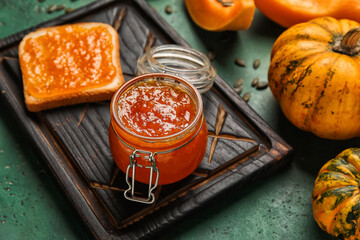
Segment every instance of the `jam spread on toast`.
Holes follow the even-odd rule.
[[[27,89],[29,93],[35,97],[40,98],[57,96],[65,94],[70,94],[107,85],[111,82],[116,75],[116,67],[113,63],[112,54],[113,48],[112,35],[105,26],[96,26],[89,28],[82,27],[81,25],[76,26],[65,25],[47,31],[45,34],[26,39],[23,50],[25,51],[20,60],[27,69],[22,69],[25,81],[27,81]]]

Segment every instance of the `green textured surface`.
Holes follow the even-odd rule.
[[[28,143],[22,138],[22,134],[16,125],[9,116],[9,112],[1,105],[0,110],[0,206],[0,239],[84,239],[87,234],[79,218],[68,203],[57,184],[42,161],[29,147]]]
[[[257,12],[250,30],[245,31],[216,33],[207,32],[194,25],[186,13],[183,1],[177,0],[147,0],[180,34],[187,41],[195,48],[205,52],[211,49],[217,53],[213,63],[221,77],[231,85],[238,78],[244,78],[244,92],[251,92],[250,106],[282,137],[295,149],[294,159],[290,166],[263,180],[259,180],[227,196],[221,201],[193,216],[165,233],[162,239],[290,239],[295,240],[330,239],[329,235],[320,230],[313,219],[310,198],[316,174],[324,163],[346,148],[359,146],[359,139],[344,141],[333,141],[321,139],[293,127],[283,116],[269,89],[259,91],[251,87],[251,81],[255,76],[266,82],[272,44],[283,29],[265,18],[261,13]],[[88,234],[77,214],[67,201],[45,165],[28,146],[6,108],[0,104],[0,239],[88,239]],[[53,1],[47,0],[41,3],[34,0],[20,1],[0,0],[0,38],[4,37],[59,15],[64,12],[46,13],[47,6],[53,3],[62,4],[75,8],[91,2],[90,0],[66,1]],[[233,61],[238,57],[243,58],[247,64],[246,68],[237,67]],[[261,65],[257,70],[253,70],[252,63],[255,59],[261,59]],[[173,12],[167,15],[164,10],[166,5],[172,6]]]
[[[35,26],[43,22],[59,16],[65,14],[65,10],[68,8],[76,9],[77,8],[88,4],[94,1],[94,0],[28,0],[0,0],[0,38],[2,38],[28,28],[32,26]],[[53,5],[61,5],[63,4],[65,5],[65,9],[48,13],[48,9]]]

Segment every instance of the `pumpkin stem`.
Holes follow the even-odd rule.
[[[360,45],[359,41],[360,37],[360,27],[359,27],[351,29],[347,32],[343,38],[336,39],[333,44],[333,48],[332,46],[333,51],[345,54],[352,56],[358,54],[360,51]]]

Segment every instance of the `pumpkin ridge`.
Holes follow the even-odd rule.
[[[306,57],[304,57],[298,60],[292,60],[288,63],[290,64],[286,66],[286,72],[281,75],[281,79],[280,81],[281,87],[280,92],[280,96],[282,96],[284,91],[286,90],[286,85],[292,81],[290,80],[286,80],[288,81],[284,82],[286,76],[290,75],[293,72],[299,67],[301,66],[303,62],[308,58]]]
[[[323,191],[319,191],[319,193],[312,195],[313,200],[316,201],[316,200],[318,196],[326,193],[326,192],[334,190],[340,188],[349,187],[353,187],[355,191],[356,188],[358,191],[358,185],[339,185],[329,188],[325,188],[321,190]]]
[[[355,234],[354,233],[355,237],[358,236],[360,236],[360,218],[358,218],[357,225],[357,229],[356,227]]]
[[[350,148],[346,150],[345,150],[336,156],[336,158],[341,158],[345,160],[345,161],[353,155],[355,155],[360,158],[360,148]]]
[[[356,149],[351,149],[351,152],[350,150],[348,154],[346,151],[344,155],[341,155],[337,157],[344,159],[347,163],[348,163],[354,167],[357,171],[360,176],[360,168],[359,164],[355,164],[355,161],[353,161],[353,158],[350,158],[350,154],[351,156],[356,155],[359,159],[360,157],[360,151],[359,151]],[[359,160],[360,162],[360,159]]]
[[[320,172],[318,178],[319,181],[330,180],[332,179],[327,178],[324,176],[322,175],[332,173],[338,174],[347,179],[348,180],[353,181],[353,182],[358,184],[358,182],[354,179],[356,176],[355,177],[350,175],[345,172],[343,172],[332,170],[327,170]],[[340,170],[342,169],[338,169],[336,170]],[[336,176],[334,177],[338,177],[340,176]],[[333,177],[332,175],[331,177]]]
[[[313,119],[316,113],[318,113],[318,105],[320,101],[325,95],[325,91],[327,87],[328,82],[330,82],[335,74],[335,71],[334,71],[331,66],[328,71],[327,76],[324,80],[324,87],[320,93],[320,94],[316,99],[312,108],[309,108],[304,121],[304,125],[309,127],[313,133],[316,129],[312,129],[311,124],[308,125],[308,121]],[[338,55],[335,59],[333,64],[331,65],[334,66],[336,61],[339,57]]]
[[[292,74],[295,70],[303,65],[306,60],[311,60],[315,56],[319,56],[321,57],[324,52],[324,49],[328,49],[328,43],[322,42],[319,43],[316,41],[311,40],[310,42],[315,42],[320,45],[313,47],[311,52],[307,52],[302,49],[301,50],[304,54],[293,60],[288,60],[292,56],[295,51],[289,52],[283,49],[283,48],[287,46],[283,44],[281,40],[276,42],[272,50],[277,49],[274,53],[271,59],[270,67],[268,73],[269,84],[276,99],[279,99],[283,94],[283,92],[287,90],[286,86],[294,80],[289,80],[288,76]],[[278,79],[273,76],[280,69],[284,69]],[[297,44],[292,44],[294,48],[298,49]],[[304,40],[300,42],[308,42],[310,41]]]
[[[357,55],[351,56],[347,56],[350,57],[348,58],[352,60],[352,62],[354,62],[357,66],[358,67],[360,68],[360,53]]]
[[[319,203],[323,203],[324,199],[325,199],[328,197],[334,196],[333,195],[334,193],[338,193],[347,194],[345,193],[350,192],[353,194],[348,194],[349,198],[350,197],[354,195],[354,192],[359,191],[359,187],[356,185],[346,185],[348,186],[336,187],[328,188],[324,191],[316,195],[316,197],[314,194],[314,201]]]
[[[337,157],[332,160],[332,164],[327,165],[325,169],[323,169],[320,173],[322,174],[328,172],[335,172],[351,178],[354,179],[356,178],[360,178],[360,174],[358,170],[352,162],[349,162],[347,158],[345,160],[345,157]],[[338,167],[343,167],[347,170],[350,172],[345,172],[344,169]]]
[[[353,218],[360,220],[358,219],[359,215],[359,206],[355,205],[352,206],[350,211],[348,211],[345,220],[347,222],[343,223],[341,220],[340,223],[345,224],[349,224],[357,226],[355,227],[357,228],[351,227],[353,228],[348,229],[348,232],[344,232],[342,228],[340,229],[334,225],[337,223],[336,216],[344,207],[343,204],[347,205],[352,199],[356,197],[358,198],[359,196],[359,191],[357,191],[354,195],[350,197],[335,209],[341,208],[335,213],[337,214],[332,214],[331,218],[335,220],[330,223],[330,224],[327,229],[334,234],[339,238],[347,239],[351,239],[349,237],[353,236],[357,239],[355,234],[356,230],[359,226],[360,225],[355,224],[351,221],[349,220],[355,219]],[[357,201],[356,201],[354,202],[359,202]]]
[[[294,60],[290,60],[288,65],[286,66],[286,70],[282,75],[281,73],[280,80],[281,87],[280,92],[280,96],[282,96],[284,91],[286,90],[286,85],[290,84],[290,83],[294,82],[294,78],[293,80],[288,80],[285,82],[284,82],[286,79],[286,76],[289,76],[291,74],[305,62],[312,59],[315,56],[321,55],[326,53],[320,52],[315,52],[311,54],[299,59]],[[280,62],[281,62],[288,59],[284,57],[285,58],[282,58]],[[303,79],[306,75],[302,78],[303,81]],[[309,65],[310,66],[314,64]]]
[[[304,72],[302,72],[301,76],[298,78],[295,84],[296,85],[295,89],[291,92],[291,98],[293,98],[293,96],[297,91],[299,88],[301,83],[304,79],[305,77],[310,75],[312,73],[312,69],[311,69],[313,65],[314,64],[309,64],[311,65],[308,65]]]
[[[274,51],[277,52],[283,45],[287,45],[291,42],[301,40],[313,41],[326,44],[329,44],[329,39],[333,39],[334,37],[334,33],[329,29],[328,29],[324,26],[314,21],[310,21],[306,23],[304,22],[290,28],[283,32],[275,41],[273,47]],[[313,35],[314,28],[318,28],[317,31],[324,31],[323,34],[314,36]],[[271,56],[273,55],[272,53]]]
[[[330,219],[331,220],[335,219],[335,217],[344,207],[348,202],[350,200],[355,197],[359,195],[359,189],[355,186],[351,189],[350,187],[352,186],[347,186],[346,188],[350,188],[349,190],[353,190],[351,195],[349,195],[341,196],[344,198],[340,198],[340,195],[336,195],[337,197],[336,201],[333,206],[328,206],[328,208],[332,208],[327,211],[331,210],[331,214],[328,215],[326,219]],[[330,197],[333,196],[334,192],[329,192],[332,190],[328,190],[323,193],[318,195],[313,201],[313,204],[320,204],[323,202],[326,197]],[[332,232],[334,225],[336,222],[336,220],[332,221],[329,222],[331,223],[324,224],[322,221],[322,226],[325,226],[325,230],[330,233]],[[319,221],[321,220],[319,219],[315,219]],[[344,189],[339,189],[342,190]],[[326,196],[321,196],[324,195]]]
[[[323,25],[319,23],[315,20],[318,20],[316,19],[313,20],[308,23],[316,24],[315,25],[319,26],[325,30],[333,36],[333,40],[338,36],[342,35],[342,32],[337,32],[339,33],[334,32],[325,25]],[[329,17],[323,17],[322,20],[324,20],[324,21],[326,20],[333,19],[335,18]],[[339,30],[342,30],[342,25],[341,27],[338,23]]]
[[[328,38],[317,38],[309,36],[309,33],[301,33],[293,34],[285,32],[279,36],[279,37],[275,42],[273,46],[273,48],[271,52],[271,58],[273,58],[273,56],[276,52],[281,51],[281,48],[287,45],[292,42],[297,41],[303,41],[320,43],[322,44],[329,45],[329,38],[333,39],[334,35],[328,31],[327,31],[329,34]],[[310,26],[303,27],[298,31],[304,31],[308,28],[311,28],[311,24]],[[319,27],[321,26],[317,25],[315,25]]]

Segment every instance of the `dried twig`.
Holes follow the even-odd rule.
[[[156,39],[154,34],[150,31],[149,30],[147,37],[146,43],[144,49],[144,53],[149,51],[153,44],[154,44],[155,40]]]
[[[216,137],[222,139],[238,141],[255,142],[256,142],[255,140],[248,138],[240,137],[234,136],[236,135],[226,134],[221,134],[217,135],[213,132],[212,131],[208,131],[208,136],[211,137],[215,138]]]
[[[196,170],[192,173],[192,175],[204,177],[208,177],[209,175],[209,174],[204,172],[200,172]]]
[[[211,144],[209,157],[208,162],[210,165],[211,161],[211,160],[215,151],[216,145],[218,140],[218,136],[221,130],[226,118],[226,112],[222,106],[223,105],[219,104],[218,109],[215,125],[215,135],[213,140]]]
[[[90,187],[95,189],[108,190],[124,192],[127,190],[119,188],[111,186],[110,186],[103,184],[102,184],[95,182],[90,182]],[[136,192],[133,194],[139,195],[142,193]]]
[[[106,185],[95,182],[90,182],[90,187],[98,189],[107,190],[120,191],[124,192],[126,190],[122,189],[119,188]]]
[[[208,131],[208,137],[212,137],[214,139],[213,140],[210,147],[210,151],[208,163],[210,164],[218,141],[218,139],[223,139],[236,141],[255,142],[257,142],[254,140],[249,138],[243,137],[239,137],[234,135],[228,134],[220,134],[220,132],[222,128],[226,118],[226,112],[220,103],[219,105],[216,119],[215,128],[215,132],[211,131]]]
[[[80,126],[82,122],[84,117],[85,117],[87,110],[89,106],[89,104],[86,104],[81,115],[77,125],[79,127]]]
[[[113,185],[114,182],[119,173],[120,169],[116,166],[115,165],[114,171],[113,171],[110,183],[110,186]]]
[[[118,31],[127,12],[127,8],[125,7],[120,10],[118,10],[117,15],[113,23],[113,26],[116,31]]]
[[[18,58],[14,57],[6,56],[1,57],[0,59],[11,60],[20,60]]]

